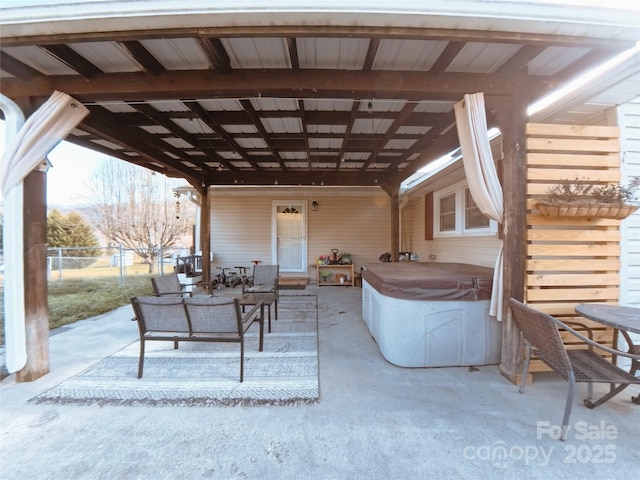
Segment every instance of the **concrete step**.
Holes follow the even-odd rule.
[[[308,277],[295,277],[291,276],[283,277],[281,276],[279,279],[279,284],[281,287],[286,286],[306,286],[308,283]]]

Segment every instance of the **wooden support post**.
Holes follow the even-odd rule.
[[[35,169],[24,180],[24,198],[23,215],[24,241],[24,277],[26,340],[27,362],[24,368],[16,373],[16,381],[21,382],[33,381],[49,372],[48,280],[47,273],[46,174]]]
[[[211,280],[210,263],[211,265],[210,224],[210,203],[208,195],[209,189],[205,187],[199,192],[201,196],[200,215],[200,246],[202,253],[202,282],[208,285]]]
[[[502,164],[503,169],[504,219],[504,311],[509,312],[507,301],[511,297],[522,300],[524,295],[524,287],[526,240],[526,170],[525,165],[526,145],[525,134],[527,98],[513,96],[510,103],[499,117],[499,126],[502,132],[504,157]],[[520,338],[520,333],[510,315],[505,315],[502,327],[502,356],[500,368],[502,374],[515,383],[521,370],[523,355]]]
[[[391,214],[391,260],[395,262],[399,261],[400,241],[400,210],[399,193],[400,183],[396,181],[382,183],[382,187],[389,196],[391,200],[390,204]]]

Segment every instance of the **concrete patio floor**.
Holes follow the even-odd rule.
[[[412,369],[400,368],[385,362],[361,318],[361,288],[308,286],[304,291],[283,291],[287,294],[318,294],[319,302],[320,401],[316,405],[247,407],[123,407],[31,405],[28,400],[138,339],[129,306],[52,332],[50,340],[51,373],[32,383],[16,383],[13,375],[1,381],[1,424],[0,471],[3,479],[340,479],[483,479],[628,478],[640,466],[640,408],[628,400],[638,389],[627,391],[592,411],[582,405],[587,385],[578,385],[568,442],[559,442],[549,434],[560,423],[568,385],[553,374],[538,374],[524,395],[499,373],[498,367]]]

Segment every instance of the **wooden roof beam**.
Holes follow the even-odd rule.
[[[372,151],[372,155],[364,163],[362,169],[366,170],[371,163],[376,157],[385,144],[392,138],[399,127],[403,125],[405,121],[413,111],[415,107],[412,103],[407,103],[399,113],[393,123],[379,141],[377,147]]]
[[[225,74],[229,73],[232,71],[230,58],[225,49],[220,39],[219,38],[205,37],[203,38],[198,38],[198,42],[207,56],[210,65],[220,73]]]
[[[429,158],[429,160],[426,164],[421,163],[417,160],[412,161],[408,167],[400,171],[396,171],[393,175],[399,183],[415,173],[420,169],[437,159],[459,147],[459,141],[456,129],[454,128],[443,135],[439,135],[430,139],[432,143],[428,146],[425,146],[422,152],[421,158]]]
[[[402,98],[459,100],[465,93],[482,91],[486,94],[505,95],[516,94],[508,76],[487,74],[451,73],[434,74],[427,72],[404,71],[400,72],[382,71],[369,72],[332,70],[240,70],[222,74],[208,70],[192,71],[168,71],[155,75],[140,73],[97,74],[88,80],[77,76],[44,76],[26,80],[7,78],[0,79],[0,89],[10,98],[25,96],[49,96],[53,90],[63,91],[82,101],[132,101],[141,98],[152,100],[181,98],[186,100],[202,97],[236,97],[240,98],[272,96],[286,98],[352,98],[356,92],[359,98]],[[551,88],[557,85],[550,79],[540,79],[541,83]]]
[[[349,113],[348,120],[346,124],[346,128],[344,134],[341,135],[342,141],[341,147],[335,162],[335,170],[339,169],[343,160],[347,145],[351,143],[353,125],[354,121],[357,116],[359,112],[359,108],[360,102],[355,101],[357,102],[353,102],[352,107]],[[334,124],[333,122],[328,124]],[[311,163],[311,157],[310,160]]]
[[[125,131],[118,124],[113,124],[105,113],[93,106],[90,113],[81,123],[79,127],[97,137],[119,145],[126,149],[136,152],[148,161],[163,164],[179,173],[190,181],[194,180],[193,169],[187,167],[177,160],[168,156],[162,152],[169,151],[180,158],[184,154],[178,149],[173,148],[168,144],[158,144],[153,136],[145,133],[141,130],[131,131]],[[183,158],[187,161],[195,162],[198,160],[191,158]]]
[[[528,45],[523,47],[506,62],[499,69],[498,73],[504,75],[509,75],[522,72],[526,74],[527,72],[527,64],[543,52],[545,48],[541,46],[534,46]]]
[[[40,47],[52,56],[64,64],[77,72],[86,79],[89,79],[96,75],[104,72],[99,68],[74,50],[66,44],[59,44],[55,45],[48,45]]]
[[[446,69],[459,53],[466,44],[466,42],[461,42],[457,41],[455,42],[449,42],[443,51],[439,56],[432,66],[430,72],[437,75],[444,73]]]
[[[4,71],[24,81],[41,76],[41,73],[33,68],[16,59],[10,55],[0,50],[0,68]]]
[[[287,168],[277,151],[271,144],[268,132],[266,130],[259,116],[251,104],[249,100],[241,100],[241,104],[242,104],[245,110],[251,118],[254,126],[258,131],[262,140],[263,140],[269,150],[280,165],[283,170],[287,170]]]
[[[355,118],[370,118],[369,112],[359,110],[359,102],[355,101],[352,111],[323,111],[305,110],[304,116],[308,125],[343,125],[348,126]],[[196,104],[200,106],[199,112],[207,112],[213,122],[210,126],[221,123],[217,120],[214,120],[214,116],[224,116],[224,124],[231,125],[247,125],[252,124],[252,118],[244,111],[214,111],[206,110],[194,100],[182,100],[186,106]],[[420,126],[431,125],[439,121],[442,114],[429,112],[412,112],[406,119],[405,125]],[[118,124],[132,126],[146,125],[144,115],[138,112],[115,113],[118,117]],[[288,118],[299,115],[291,111],[271,111],[263,110],[260,117],[279,118]],[[398,116],[397,112],[390,111],[379,112],[374,116],[379,119],[394,119]],[[171,112],[171,118],[193,118],[194,112]],[[196,114],[204,119],[204,113]]]
[[[225,171],[221,172],[214,172],[205,178],[205,184],[210,185],[242,185],[246,186],[257,185],[275,185],[276,181],[279,186],[287,185],[302,186],[320,185],[322,184],[334,186],[376,186],[385,176],[383,172],[358,172],[336,171],[332,169],[325,172],[295,171],[265,171],[261,172],[245,171],[238,173]]]
[[[131,56],[135,62],[137,62],[140,66],[153,75],[158,75],[167,69],[138,41],[128,40],[119,42],[119,43]]]
[[[363,71],[371,71],[377,53],[379,48],[380,38],[374,38],[371,38],[363,66]]]
[[[304,151],[307,157],[308,164],[308,168],[311,169],[311,154],[310,149],[308,128],[307,119],[307,113],[304,106],[304,102],[302,100],[298,100],[298,109],[300,113],[300,117],[302,128],[302,136],[305,144]]]
[[[299,58],[296,39],[291,37],[286,38],[287,43],[288,51],[291,64],[291,68],[294,70],[300,70],[299,62]]]
[[[554,46],[596,48],[606,48],[620,51],[633,47],[636,39],[630,40],[630,34],[619,38],[605,38],[594,36],[585,36],[488,30],[402,27],[392,26],[388,27],[348,25],[287,25],[243,26],[229,25],[217,27],[168,28],[118,31],[70,33],[47,35],[26,35],[2,38],[3,45],[12,46],[81,42],[119,41],[164,38],[180,38],[201,36],[222,38],[227,37],[245,38],[250,37],[291,37],[310,36],[321,37],[380,38],[426,40],[507,43],[519,42],[523,44],[539,45],[549,47]],[[627,31],[632,32],[630,26]]]
[[[251,160],[247,153],[221,126],[198,102],[194,101],[184,102],[184,104],[194,113],[208,126],[229,146],[231,150],[237,152],[242,158],[251,163],[254,167],[259,169],[260,166]],[[235,167],[227,160],[218,156],[218,161],[224,165],[229,170],[234,171]],[[195,143],[196,148],[203,149],[203,143],[212,146],[211,143],[206,140],[201,140],[197,138]]]
[[[161,126],[167,129],[175,136],[181,139],[195,147],[198,140],[191,134],[187,132],[174,122],[170,120],[169,116],[155,109],[153,106],[138,101],[136,102],[128,102],[129,105],[150,119],[153,123]]]

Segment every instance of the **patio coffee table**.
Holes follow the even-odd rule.
[[[614,328],[614,348],[617,349],[618,339],[618,334],[622,334],[628,346],[628,353],[636,355],[636,358],[632,358],[630,371],[631,375],[635,375],[636,371],[640,370],[640,345],[634,344],[628,332],[640,333],[640,308],[622,306],[611,304],[605,304],[589,303],[579,305],[575,307],[576,312],[585,318],[610,327]],[[616,388],[611,388],[610,392],[595,403],[600,404],[624,390],[629,385],[621,385]],[[636,404],[640,404],[640,394],[632,398],[632,402]],[[611,360],[615,363],[616,359],[615,357]]]
[[[267,293],[249,293],[229,294],[223,293],[219,296],[226,296],[238,299],[239,303],[243,308],[243,312],[245,306],[250,306],[262,303],[267,307],[268,329],[268,333],[271,333],[271,306],[276,300],[276,293],[272,292]]]

